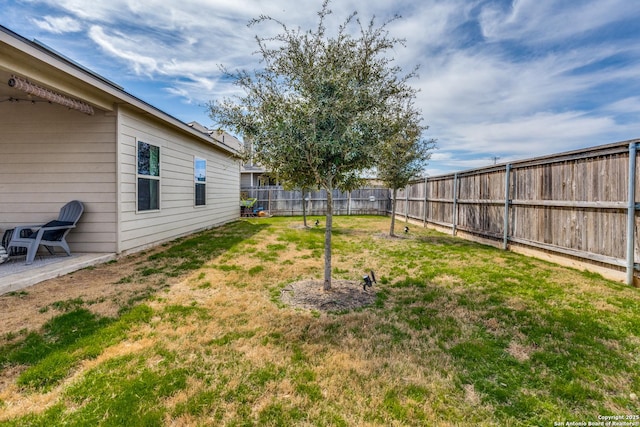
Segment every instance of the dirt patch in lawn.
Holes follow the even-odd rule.
[[[116,262],[98,265],[39,283],[19,291],[6,294],[0,296],[0,311],[2,318],[0,325],[0,346],[21,336],[20,331],[38,331],[48,320],[65,312],[81,307],[87,309],[100,316],[116,317],[120,309],[130,304],[132,300],[141,299],[168,284],[156,277],[144,277],[129,281],[125,278],[138,275],[141,264],[153,251],[122,257]]]
[[[292,307],[312,310],[325,311],[337,311],[357,309],[374,303],[376,296],[375,291],[371,288],[364,290],[361,282],[342,280],[332,280],[331,290],[325,291],[323,288],[323,281],[315,280],[304,280],[289,284],[281,290],[281,298],[282,302]]]

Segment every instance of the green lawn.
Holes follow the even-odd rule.
[[[69,301],[64,312],[37,331],[15,331],[0,352],[0,366],[4,372],[20,372],[0,396],[0,425],[32,426],[277,425],[345,426],[464,425],[564,425],[568,422],[596,423],[609,416],[632,417],[640,415],[640,290],[583,272],[412,226],[409,235],[391,239],[385,236],[390,219],[381,217],[334,217],[334,278],[358,280],[372,268],[378,278],[376,304],[350,312],[330,313],[296,310],[279,302],[280,290],[293,281],[322,277],[323,228],[301,229],[301,218],[259,218],[240,221],[175,242],[140,265],[136,274],[121,278],[114,287],[153,277],[166,285],[143,300],[125,304],[117,318],[99,317],[83,301]]]

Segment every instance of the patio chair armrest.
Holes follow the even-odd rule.
[[[17,226],[14,228],[13,235],[15,238],[19,238],[21,234],[22,230],[29,230],[33,231],[33,229],[37,229],[43,226],[43,224],[34,224],[32,225],[23,225]]]
[[[70,224],[66,225],[47,226],[45,225],[34,231],[33,235],[36,241],[39,241],[44,238],[45,233],[61,230],[65,230],[75,228],[75,224]],[[45,239],[47,240],[51,239],[51,235],[49,233],[49,239]]]
[[[45,231],[53,231],[58,230],[75,228],[77,226],[73,224],[69,224],[71,225],[50,226],[43,226],[39,229],[41,229]]]
[[[28,229],[39,228],[43,226],[45,224],[32,224],[30,225],[21,225],[14,227],[14,230],[20,231],[18,230]]]

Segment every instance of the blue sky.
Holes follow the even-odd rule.
[[[406,39],[406,46],[393,50],[394,63],[407,71],[419,64],[419,76],[410,83],[419,90],[417,103],[429,128],[426,136],[439,141],[426,173],[433,175],[485,166],[500,163],[640,137],[640,2],[636,0],[393,0],[334,0],[331,5],[336,26],[354,10],[365,22],[374,16],[379,24],[398,13],[402,17],[389,27],[391,35]],[[293,27],[314,28],[322,0],[178,0],[0,0],[0,24],[25,37],[37,40],[120,85],[130,93],[185,122],[197,121],[208,127],[214,126],[206,111],[206,102],[233,94],[235,88],[221,77],[219,66],[251,70],[259,67],[254,35],[266,34],[274,28],[246,26],[248,21],[265,13]]]

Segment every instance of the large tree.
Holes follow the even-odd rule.
[[[326,26],[330,14],[329,1],[325,0],[320,11],[317,28],[307,30],[292,29],[280,21],[268,16],[262,16],[249,23],[253,26],[265,23],[275,23],[282,31],[273,37],[256,37],[262,68],[251,71],[224,71],[245,94],[209,103],[212,119],[220,126],[234,129],[254,141],[255,156],[266,168],[276,171],[281,179],[301,188],[312,178],[314,186],[327,191],[327,210],[325,222],[325,238],[324,289],[331,289],[331,244],[334,188],[345,191],[353,188],[362,172],[375,166],[380,141],[389,140],[391,131],[385,118],[390,116],[390,110],[401,100],[415,98],[415,90],[407,83],[415,74],[415,70],[404,74],[398,66],[393,66],[390,51],[404,42],[389,35],[387,27],[397,16],[377,27],[373,19],[363,26],[354,11],[331,35]]]
[[[397,190],[406,186],[411,180],[419,177],[424,171],[436,143],[434,139],[423,139],[423,133],[428,127],[421,124],[422,116],[411,100],[404,100],[397,103],[388,120],[388,125],[390,132],[388,139],[381,141],[379,149],[379,160],[376,167],[377,177],[387,185],[392,191],[392,198],[391,221],[389,235],[394,237],[395,217],[397,202]]]

